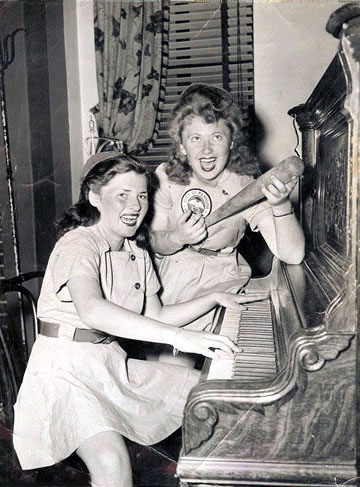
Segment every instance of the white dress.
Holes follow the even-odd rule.
[[[246,285],[251,275],[251,269],[249,265],[236,248],[243,237],[248,223],[253,231],[257,231],[257,226],[260,220],[272,214],[270,204],[266,201],[262,201],[208,228],[208,235],[204,242],[191,248],[187,246],[172,255],[164,256],[157,253],[155,261],[162,287],[160,295],[163,304],[171,304],[183,302],[215,291],[236,292]],[[239,175],[226,169],[222,173],[216,186],[206,186],[193,175],[188,185],[181,185],[169,180],[165,172],[165,164],[161,164],[156,171],[159,182],[159,187],[155,194],[154,209],[153,230],[162,230],[161,225],[164,215],[168,215],[168,220],[174,224],[183,213],[185,203],[190,195],[196,195],[199,190],[210,202],[207,210],[209,214],[226,202],[233,196],[254,180],[251,176]],[[197,329],[205,329],[211,322],[214,313],[210,313],[186,326]],[[196,247],[220,252],[215,255],[205,255],[196,251]]]
[[[198,382],[198,372],[178,366],[132,359],[127,359],[125,352],[116,341],[109,344],[98,344],[75,342],[66,337],[52,338],[40,335],[34,344],[15,407],[14,446],[23,469],[32,469],[51,465],[64,459],[77,449],[85,440],[100,432],[115,431],[138,443],[151,444],[162,440],[174,431],[181,425],[184,405],[190,388]],[[80,227],[63,236],[56,245],[50,257],[38,304],[38,317],[44,321],[56,323],[70,327],[89,328],[80,319],[71,300],[66,284],[72,276],[84,276],[98,279],[106,299],[140,314],[145,298],[157,292],[159,284],[147,252],[137,247],[134,242],[125,241],[125,250],[114,253],[95,227]]]

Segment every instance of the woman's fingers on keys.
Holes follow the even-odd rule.
[[[216,355],[217,355],[218,358],[223,359],[221,358],[227,359],[229,358],[229,354],[221,350],[218,350]],[[232,357],[238,353],[244,352],[243,351],[243,349],[238,349]]]
[[[229,357],[229,355],[225,352],[221,350],[218,350],[217,353],[217,357],[221,359],[223,358],[225,359]]]
[[[239,347],[228,337],[223,335],[214,335],[218,342],[218,348],[227,353],[233,354],[239,351]]]
[[[240,304],[253,302],[263,300],[269,297],[269,293],[257,293],[251,294],[245,293],[243,294],[239,294],[238,297],[237,302]]]
[[[231,358],[236,354],[242,352],[242,349],[235,344],[229,337],[222,335],[215,335],[211,334],[212,337],[208,344],[207,351],[203,354],[209,357],[215,357],[215,352],[218,357],[224,357]]]
[[[215,351],[209,348],[204,350],[203,355],[210,358],[214,358],[215,356]]]
[[[245,287],[238,291],[238,294],[242,295],[253,296],[263,296],[267,297],[271,294],[270,293],[269,291],[261,290],[256,290]]]

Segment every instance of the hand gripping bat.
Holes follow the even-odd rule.
[[[274,175],[286,185],[294,176],[298,177],[304,172],[304,164],[302,160],[295,156],[290,156],[263,174],[258,178],[243,189],[205,218],[206,226],[209,227],[226,218],[243,210],[263,198],[265,198],[260,188],[264,185],[267,185],[271,183],[271,176]]]

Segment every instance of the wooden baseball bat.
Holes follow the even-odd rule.
[[[205,218],[206,226],[209,227],[222,220],[230,216],[243,210],[263,198],[265,198],[261,190],[261,186],[271,184],[271,176],[274,175],[285,184],[291,181],[292,177],[301,175],[304,170],[304,162],[298,157],[294,156],[290,156],[263,174],[243,189]]]

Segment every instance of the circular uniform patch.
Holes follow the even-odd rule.
[[[182,197],[181,202],[181,207],[183,212],[190,210],[194,214],[201,214],[204,218],[210,214],[212,207],[212,202],[210,196],[206,192],[202,190],[197,188],[193,188],[185,192]]]

